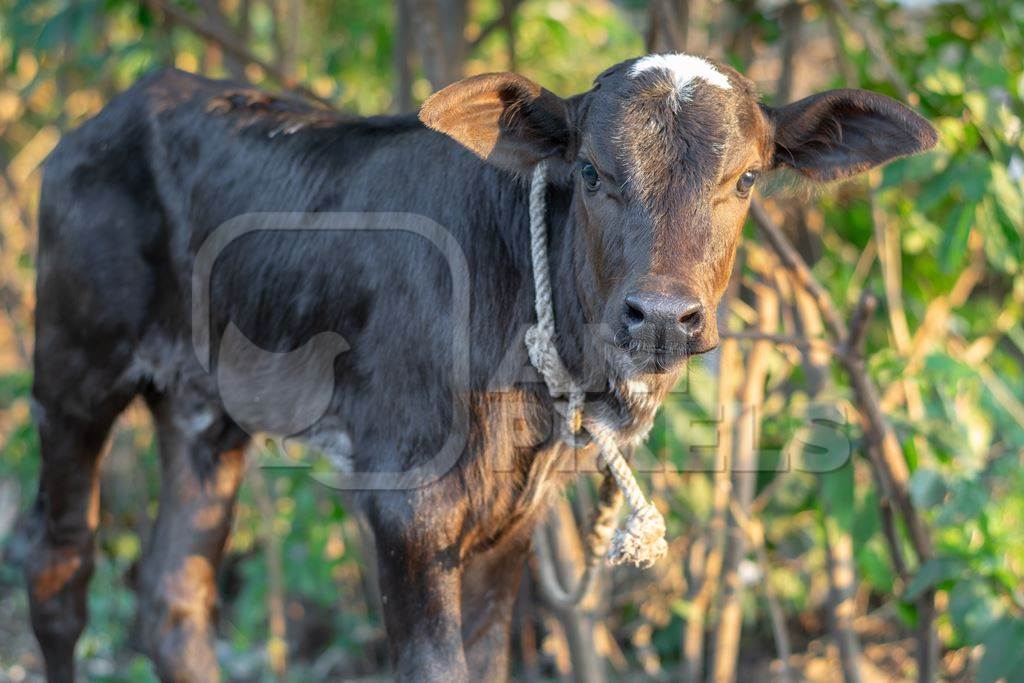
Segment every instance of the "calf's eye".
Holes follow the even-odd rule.
[[[749,170],[742,174],[737,181],[736,189],[738,196],[745,198],[749,195],[756,181],[759,174],[757,171]]]
[[[584,163],[581,167],[580,171],[583,182],[586,188],[592,192],[597,190],[600,185],[600,177],[594,165],[589,163]]]

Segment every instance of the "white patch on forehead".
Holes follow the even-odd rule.
[[[674,53],[672,54],[652,54],[638,60],[630,68],[629,75],[634,78],[645,72],[653,70],[664,70],[672,75],[675,86],[670,100],[674,109],[677,101],[691,101],[696,78],[724,90],[731,90],[729,78],[706,59],[688,54]]]

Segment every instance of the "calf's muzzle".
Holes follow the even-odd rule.
[[[623,305],[621,323],[628,346],[633,349],[649,353],[655,352],[671,355],[688,355],[708,351],[716,345],[717,339],[712,342],[708,336],[718,337],[713,332],[709,335],[707,315],[704,304],[696,297],[659,291],[637,291],[626,296]]]

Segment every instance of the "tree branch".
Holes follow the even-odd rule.
[[[804,260],[767,213],[759,201],[754,201],[751,205],[751,216],[759,230],[777,254],[786,268],[790,270],[796,283],[800,285],[810,293],[819,307],[830,332],[837,342],[847,338],[846,326],[836,310],[828,293],[815,278]]]
[[[870,51],[874,62],[878,64],[887,79],[896,89],[904,101],[909,101],[912,91],[907,82],[900,73],[889,56],[885,45],[863,21],[851,11],[847,3],[843,0],[829,0],[828,5],[824,12],[834,11],[838,13],[851,29],[860,36]]]
[[[261,59],[231,37],[223,35],[215,30],[205,26],[181,9],[163,0],[143,0],[154,10],[158,9],[175,22],[202,37],[216,43],[225,51],[244,61],[258,66],[286,88],[329,108],[333,108],[333,104],[328,100],[320,96],[277,67]]]
[[[512,16],[517,9],[522,4],[523,0],[509,0],[502,3],[502,10],[500,15],[483,26],[479,34],[468,43],[467,52],[471,52],[479,47],[493,32],[510,24]]]
[[[730,504],[730,510],[737,524],[747,537],[754,548],[763,577],[762,587],[769,610],[772,630],[781,667],[780,678],[784,683],[795,680],[789,663],[792,652],[789,635],[785,625],[785,615],[768,575],[770,567],[766,548],[764,528],[760,521],[746,513],[734,499]]]
[[[790,346],[801,350],[820,349],[836,353],[836,345],[827,340],[817,338],[790,336],[782,334],[772,334],[753,331],[736,332],[732,331],[724,331],[719,333],[722,339],[734,339],[740,341],[769,341],[775,344]]]
[[[926,529],[909,496],[909,468],[895,432],[882,410],[878,391],[867,372],[862,353],[864,337],[878,299],[867,291],[861,296],[849,330],[842,321],[828,293],[817,281],[800,255],[759,204],[754,202],[751,212],[756,224],[793,274],[796,281],[814,297],[840,350],[838,359],[847,373],[863,423],[868,454],[885,504],[893,500],[903,519],[919,562],[924,564],[933,554]],[[918,679],[922,681],[933,681],[937,664],[937,641],[934,626],[934,591],[926,591],[917,602],[919,619]],[[894,520],[886,520],[885,531],[898,570],[903,562]],[[883,520],[887,510],[883,506]]]

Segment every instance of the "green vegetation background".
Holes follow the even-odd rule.
[[[851,538],[856,577],[856,613],[863,624],[882,622],[886,646],[901,643],[915,623],[914,596],[936,587],[944,672],[950,678],[1024,680],[1024,210],[1024,4],[1010,0],[904,6],[882,1],[846,4],[848,16],[835,17],[832,3],[802,2],[802,60],[795,61],[793,92],[858,85],[910,100],[941,131],[939,148],[808,200],[797,237],[816,274],[846,316],[866,288],[882,297],[866,339],[868,371],[890,400],[886,406],[908,460],[912,498],[931,530],[937,556],[901,582],[892,565],[848,381],[837,368],[814,401],[839,407],[853,447],[851,461],[822,475],[801,467],[758,475],[757,519],[764,531],[767,564],[746,560],[766,577],[746,584],[741,659],[754,660],[773,650],[765,585],[770,586],[801,653],[828,636],[827,539]],[[184,27],[166,25],[159,13],[125,0],[0,0],[0,354],[0,543],[10,533],[16,513],[32,503],[39,448],[29,412],[32,288],[39,164],[63,131],[79,125],[143,72],[170,61],[187,70],[225,76],[224,52]],[[274,658],[287,651],[289,681],[386,672],[386,649],[359,526],[340,498],[299,471],[252,468],[246,477],[222,578],[220,658],[231,678],[271,680]],[[129,580],[155,509],[158,464],[145,410],[136,407],[124,419],[105,462],[99,563],[90,598],[91,622],[79,648],[89,680],[151,680],[148,663],[130,650],[134,599]],[[679,665],[685,624],[693,613],[684,564],[713,517],[713,476],[709,473],[651,477],[649,484],[669,518],[674,557],[653,574],[615,573],[597,649],[615,671],[668,680]],[[290,74],[342,109],[364,114],[394,110],[395,6],[373,0],[302,1]],[[524,0],[514,15],[516,69],[562,95],[582,91],[605,66],[644,52],[651,9],[644,0]],[[750,74],[770,96],[777,86],[784,3],[714,2],[689,27],[698,44]],[[785,454],[799,466],[798,436],[809,406],[806,370],[793,350],[780,345],[770,355],[760,437],[763,459]],[[716,442],[705,420],[717,410],[713,361],[696,366],[687,392],[667,405],[652,439],[652,451],[680,465],[691,457],[688,446]],[[19,571],[7,563],[0,566],[0,680],[38,676]],[[529,615],[539,632],[539,672],[558,677],[571,666],[558,622],[537,603]],[[280,60],[276,1],[252,1],[247,45],[259,59]],[[466,55],[466,74],[508,68],[507,36],[496,30]],[[471,1],[466,35],[471,38],[501,13],[499,1]],[[881,665],[897,680],[914,677],[913,660],[892,656]],[[740,296],[729,325],[740,331],[758,318]],[[410,91],[417,102],[432,92],[430,82],[417,70]],[[286,639],[272,633],[268,614],[277,607],[286,615]],[[886,236],[897,242],[883,268],[877,255]],[[754,230],[746,280],[758,280]],[[256,84],[278,85],[252,65],[245,72]],[[220,6],[232,17],[243,0],[225,0]]]

